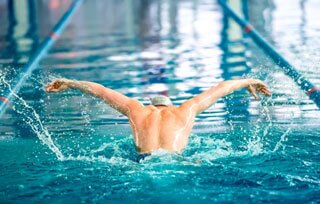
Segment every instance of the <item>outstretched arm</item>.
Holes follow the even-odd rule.
[[[269,97],[271,93],[268,88],[262,81],[255,79],[241,79],[239,80],[233,80],[225,81],[220,83],[216,86],[209,89],[209,90],[205,91],[191,99],[188,100],[181,105],[180,108],[185,109],[190,109],[196,113],[194,114],[198,114],[200,113],[208,108],[220,98],[228,94],[233,92],[235,90],[240,89],[246,87],[249,92],[253,95],[256,100],[258,99],[257,92],[263,93],[265,95]]]
[[[83,81],[78,81],[61,78],[53,81],[46,86],[46,92],[58,92],[63,91],[69,89],[77,89],[98,98],[102,99],[113,108],[125,115],[128,116],[131,111],[129,110],[142,108],[144,106],[140,102],[134,99],[128,97],[118,92],[93,82]]]

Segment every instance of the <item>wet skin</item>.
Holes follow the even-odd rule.
[[[145,106],[137,100],[126,96],[118,92],[93,82],[71,80],[62,78],[54,80],[46,86],[46,92],[58,92],[69,89],[77,89],[103,100],[113,108],[128,117],[133,134],[136,148],[139,153],[151,153],[156,150],[160,149],[164,149],[171,152],[180,152],[185,148],[188,143],[188,138],[194,124],[195,118],[198,114],[205,110],[215,103],[218,99],[238,89],[245,88],[253,95],[255,99],[258,99],[257,92],[270,96],[270,92],[266,85],[261,81],[256,79],[251,79],[231,80],[222,82],[215,86],[186,101],[179,106],[152,106],[154,105]]]

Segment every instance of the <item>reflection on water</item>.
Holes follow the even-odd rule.
[[[3,154],[0,160],[1,173],[0,200],[62,200],[68,199],[81,202],[113,200],[163,201],[167,200],[212,201],[222,202],[231,200],[277,202],[281,200],[300,202],[316,201],[319,191],[318,159],[319,155],[319,111],[311,101],[241,31],[234,22],[224,16],[217,3],[205,0],[179,1],[142,0],[112,1],[98,1],[86,1],[64,33],[19,94],[23,101],[17,99],[13,102],[16,111],[9,108],[0,124],[0,150]],[[273,93],[272,98],[255,101],[244,89],[222,99],[198,117],[188,146],[181,156],[160,151],[138,164],[128,120],[102,102],[75,91],[47,95],[42,86],[55,77],[63,77],[94,81],[138,99],[145,104],[149,103],[148,97],[154,94],[165,94],[171,97],[176,105],[224,80],[251,77],[262,79],[270,86]],[[284,4],[279,1],[249,1],[230,1],[232,7],[245,17],[298,68],[313,82],[319,85],[318,51],[317,37],[319,33],[316,8],[320,8],[316,0],[291,1]],[[20,68],[54,24],[68,7],[70,1],[26,1],[16,6],[16,0],[4,5],[0,0],[0,20],[1,24],[0,35],[0,46],[1,80],[5,79],[10,83],[19,72]],[[59,161],[47,146],[36,140],[36,136],[48,141],[49,136],[63,161]],[[24,101],[32,108],[28,110]],[[287,12],[289,4],[292,12]],[[24,6],[27,10],[16,8]],[[1,82],[2,87],[8,86]]]
[[[250,63],[247,58],[246,55],[247,46],[245,41],[245,37],[240,27],[231,19],[224,13],[223,18],[223,27],[221,35],[222,37],[221,41],[220,46],[223,51],[222,57],[222,61],[220,66],[223,71],[222,76],[225,80],[239,79],[239,78],[248,76],[251,68]],[[244,120],[248,120],[249,114],[248,107],[250,99],[240,95],[240,97],[226,97],[225,101],[226,107],[225,107],[227,114],[225,114],[226,120],[230,122],[232,121],[232,117],[241,118],[243,117]],[[230,6],[241,16],[245,17],[248,15],[247,10],[247,5],[243,0],[241,4],[240,1],[231,1]],[[239,91],[243,94],[246,90]]]
[[[38,38],[36,34],[37,30],[36,20],[37,16],[35,16],[35,7],[34,2],[30,1],[20,1],[19,3],[16,1],[8,1],[8,17],[9,23],[7,35],[7,41],[9,42],[9,46],[7,48],[7,53],[13,56],[13,65],[18,66],[19,64],[23,64],[27,62],[31,53],[37,48],[38,44]]]

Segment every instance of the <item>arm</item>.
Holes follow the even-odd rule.
[[[209,90],[205,91],[191,99],[188,100],[181,105],[180,108],[184,109],[188,109],[192,108],[196,115],[200,113],[208,108],[220,98],[228,94],[233,92],[235,90],[240,89],[246,87],[249,92],[253,95],[256,100],[258,99],[257,92],[256,94],[257,91],[267,96],[270,96],[270,92],[266,85],[261,81],[256,79],[242,79],[238,80],[233,80],[225,81],[220,83],[216,86],[209,89]]]
[[[80,81],[65,79],[57,79],[47,85],[46,87],[46,91],[49,92],[58,92],[66,90],[71,88],[72,89],[77,89],[81,91],[103,100],[113,108],[125,115],[128,116],[130,112],[130,110],[142,107],[144,106],[138,101],[134,99],[132,99],[118,92],[108,88],[96,83],[85,81]]]

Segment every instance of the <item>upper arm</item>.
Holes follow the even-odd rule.
[[[188,109],[194,111],[196,115],[197,114],[201,113],[203,111],[208,108],[220,98],[228,93],[228,84],[225,82],[221,82],[216,86],[211,88],[184,102],[180,107],[180,108],[184,109]]]
[[[96,83],[90,82],[86,82],[86,86],[87,85],[92,89],[88,92],[92,92],[91,94],[97,97],[102,99],[113,108],[115,109],[121,113],[127,116],[132,110],[136,110],[145,107],[139,101],[126,96],[114,90],[108,88]]]
[[[138,111],[144,107],[144,105],[137,100],[132,98],[130,98],[116,91],[106,88],[104,89],[103,100],[113,108],[117,110],[121,113],[127,116],[134,111],[138,110]]]
[[[181,105],[181,108],[191,108],[197,114],[201,113],[203,111],[208,108],[220,98],[232,92],[237,89],[245,87],[252,83],[252,79],[240,79],[238,80],[232,80],[224,81],[220,83],[216,86],[211,88],[208,90],[203,92],[191,99],[187,101]]]

